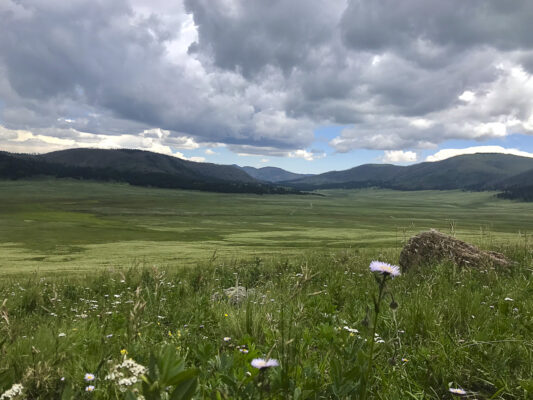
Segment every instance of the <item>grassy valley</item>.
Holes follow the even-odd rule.
[[[470,399],[529,399],[533,394],[533,361],[531,279],[533,212],[530,204],[499,199],[491,192],[433,191],[406,192],[380,189],[324,190],[318,196],[231,194],[147,188],[118,184],[47,179],[0,182],[0,353],[0,394],[21,389],[27,399],[322,399],[452,399],[452,390],[463,390]],[[400,249],[411,235],[433,227],[486,249],[501,251],[515,263],[511,269],[480,268],[468,269],[441,262],[386,280],[368,269],[372,259],[397,264]],[[224,291],[237,285],[247,289],[246,297],[236,297]],[[258,369],[258,358],[270,360],[272,368]],[[385,295],[375,304],[382,283]]]
[[[3,271],[91,269],[98,267],[127,267],[140,262],[162,265],[193,264],[213,257],[225,258],[289,256],[325,249],[357,249],[362,250],[399,249],[406,238],[419,231],[433,228],[448,232],[453,230],[458,237],[486,245],[501,245],[514,241],[520,233],[533,231],[533,211],[529,204],[500,200],[489,192],[431,191],[411,192],[371,189],[351,191],[323,191],[322,196],[229,194],[142,188],[128,185],[104,184],[71,180],[37,180],[33,181],[0,181],[0,240],[2,248],[0,262]]]

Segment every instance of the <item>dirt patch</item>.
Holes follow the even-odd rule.
[[[503,254],[491,251],[484,251],[470,244],[439,232],[435,230],[423,232],[411,238],[401,252],[399,262],[402,272],[426,264],[448,260],[453,262],[458,266],[479,268],[496,266],[501,267],[510,267],[512,263]]]

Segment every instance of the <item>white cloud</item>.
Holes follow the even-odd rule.
[[[212,155],[217,154],[217,153],[210,149],[206,149],[205,152],[206,155]]]
[[[10,130],[0,125],[0,150],[21,153],[43,153],[81,147],[88,148],[111,149],[124,148],[144,150],[167,155],[175,156],[187,160],[199,162],[205,161],[205,157],[188,157],[180,152],[173,152],[171,147],[194,149],[200,146],[192,138],[186,137],[168,137],[168,131],[157,129],[144,130],[140,135],[129,134],[117,135],[98,135],[77,131],[71,128],[60,131],[56,130],[51,134],[37,134],[24,130]],[[54,136],[61,132],[61,137]]]
[[[464,91],[458,98],[463,101],[468,103],[469,102],[473,101],[475,98],[475,93],[467,90],[468,91]]]
[[[318,153],[310,152],[304,149],[299,149],[288,153],[288,157],[291,158],[302,158],[308,161],[312,161],[315,159],[317,159],[325,157],[325,153]]]
[[[420,129],[426,129],[434,125],[434,121],[422,118],[415,118],[417,119],[410,120],[409,123],[410,125]]]
[[[385,151],[384,157],[382,159],[383,162],[396,163],[406,163],[413,162],[417,161],[417,155],[415,152],[411,151],[393,150]]]
[[[179,152],[175,152],[173,155],[176,157],[186,160],[196,162],[204,162],[206,161],[205,157],[200,157],[196,156],[188,157],[183,154],[184,153]]]
[[[499,146],[475,146],[462,149],[443,149],[439,151],[433,155],[427,157],[425,161],[440,161],[452,157],[465,154],[488,153],[497,153],[508,154],[526,157],[533,157],[533,153],[531,153],[512,148],[506,148]]]

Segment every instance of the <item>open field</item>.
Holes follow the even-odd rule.
[[[21,277],[9,276],[0,281],[0,299],[6,299],[0,311],[0,394],[18,382],[23,385],[25,399],[137,399],[120,390],[141,391],[147,399],[159,399],[159,388],[192,388],[195,399],[361,399],[368,392],[368,399],[453,399],[449,389],[464,389],[470,399],[531,399],[533,395],[533,271],[531,267],[531,247],[508,248],[507,254],[519,264],[510,271],[457,269],[446,263],[432,266],[425,272],[410,272],[388,282],[388,289],[398,306],[396,310],[389,309],[390,295],[383,300],[377,324],[372,367],[368,368],[373,321],[372,296],[377,294],[378,287],[368,267],[371,258],[356,251],[342,251],[287,261],[280,257],[267,262],[203,263],[194,268],[104,270],[76,274],[47,276],[28,274]],[[149,367],[152,352],[167,352],[166,363],[160,360],[147,379],[150,384],[158,383],[152,391],[130,372],[122,368],[124,382],[110,377],[117,364],[130,357],[137,363]],[[237,304],[219,293],[237,283],[253,290],[244,302]],[[267,356],[278,361],[280,366],[261,372],[252,366],[252,359]],[[181,384],[168,378],[170,366],[182,363],[187,372]],[[394,254],[375,255],[389,260]]]
[[[0,181],[0,268],[3,273],[30,271],[77,271],[105,267],[129,267],[136,264],[166,266],[194,265],[214,257],[225,260],[259,257],[296,256],[313,251],[348,249],[369,250],[375,254],[382,250],[398,251],[405,239],[422,230],[435,228],[483,246],[498,246],[529,239],[526,234],[533,231],[533,205],[496,199],[491,192],[470,193],[457,191],[435,191],[405,192],[382,190],[325,191],[325,196],[243,195],[143,188],[124,185],[71,181],[44,180],[40,181]]]
[[[529,234],[533,227],[533,205],[495,199],[491,193],[437,192],[403,192],[372,190],[323,192],[324,196],[223,195],[210,193],[148,189],[119,185],[50,180],[29,182],[0,182],[0,390],[0,395],[21,383],[23,394],[1,399],[206,399],[453,399],[450,389],[465,390],[468,399],[533,399],[533,251]],[[444,261],[385,281],[382,302],[374,303],[384,276],[371,274],[368,264],[375,259],[396,264],[401,244],[414,233],[434,227],[488,249],[502,251],[516,264],[506,271],[493,268],[461,269]],[[224,289],[241,284],[249,290],[241,302],[224,295]],[[251,362],[258,357],[276,359],[278,366],[259,371]]]

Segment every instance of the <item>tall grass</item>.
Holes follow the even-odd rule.
[[[156,361],[168,357],[168,365],[181,365],[180,371],[195,371],[198,386],[194,388],[194,398],[231,399],[350,399],[360,396],[362,384],[371,399],[435,399],[452,398],[448,388],[463,388],[472,399],[527,399],[533,397],[533,280],[529,242],[502,249],[518,264],[510,270],[462,269],[443,263],[405,274],[388,283],[398,308],[382,307],[377,325],[370,324],[376,283],[368,268],[369,262],[378,256],[354,251],[310,253],[296,261],[282,258],[242,260],[224,265],[213,260],[196,268],[179,269],[135,268],[125,271],[106,270],[92,274],[49,277],[37,274],[4,278],[0,283],[0,394],[20,382],[24,388],[23,399],[89,398],[100,399],[135,398],[143,392],[141,379],[122,393],[114,381],[104,378],[126,357],[143,366],[156,368],[159,375],[152,374],[152,385],[163,375]],[[237,283],[249,289],[247,298],[238,304],[223,295],[224,289]],[[280,366],[260,371],[250,365],[254,358],[278,359]],[[172,398],[172,385],[160,385],[159,398]],[[379,255],[385,261],[395,263],[398,253],[384,251]],[[96,380],[89,382],[83,381],[86,373],[95,374]],[[371,343],[373,350],[371,369],[367,369]],[[85,391],[90,384],[95,390]]]

